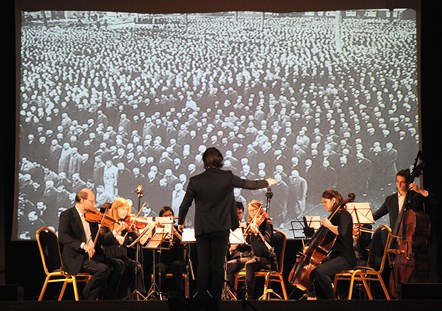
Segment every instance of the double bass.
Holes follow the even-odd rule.
[[[429,251],[430,221],[429,217],[422,208],[423,202],[412,198],[418,194],[413,193],[414,191],[408,188],[405,197],[404,205],[402,211],[399,216],[393,232],[395,239],[388,252],[393,255],[393,259],[390,260],[391,270],[389,282],[389,289],[392,297],[397,298],[400,296],[401,285],[405,283],[427,283],[429,280]],[[410,178],[407,182],[407,187],[413,182],[414,178],[419,176],[424,165],[423,161],[416,167],[417,161],[420,156],[420,151],[415,160]]]
[[[291,285],[295,286],[301,290],[306,291],[311,285],[311,279],[310,274],[317,266],[321,264],[325,257],[327,257],[336,241],[337,236],[326,227],[322,225],[317,231],[316,231],[308,242],[298,254],[294,265],[290,272],[288,280]],[[341,204],[327,217],[330,221],[338,211],[348,203],[354,201],[355,197],[354,193],[349,193],[347,199],[343,200]]]

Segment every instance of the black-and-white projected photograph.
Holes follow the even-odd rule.
[[[217,147],[224,156],[223,169],[249,180],[275,178],[279,182],[270,188],[258,190],[235,189],[235,199],[245,204],[254,199],[262,201],[275,227],[286,233],[289,238],[296,238],[297,227],[304,217],[326,216],[321,203],[321,193],[330,187],[337,190],[345,197],[352,192],[355,196],[354,202],[368,204],[373,211],[379,208],[387,196],[395,192],[395,173],[412,166],[419,149],[419,119],[416,12],[410,9],[280,13],[258,12],[233,12],[178,14],[148,14],[87,11],[25,11],[21,14],[19,75],[20,79],[17,135],[19,135],[16,202],[16,221],[13,240],[34,240],[36,230],[44,225],[52,226],[57,231],[59,214],[74,205],[75,194],[86,186],[95,192],[97,209],[120,196],[132,201],[132,212],[142,217],[156,217],[163,206],[171,206],[176,217],[190,177],[205,171],[201,156],[208,147]],[[195,209],[192,205],[186,218],[186,228],[192,228]]]

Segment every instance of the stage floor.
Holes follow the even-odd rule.
[[[349,301],[339,300],[333,301],[285,300],[273,300],[261,301],[253,300],[223,301],[213,302],[204,309],[197,299],[183,299],[185,300],[139,301],[97,301],[93,302],[81,301],[44,301],[40,302],[36,301],[0,301],[0,310],[11,311],[27,311],[31,310],[40,311],[57,311],[61,310],[66,311],[91,310],[96,311],[144,311],[148,310],[163,311],[197,311],[201,310],[214,311],[291,311],[347,311],[351,310],[358,311],[377,311],[382,310],[395,311],[418,310],[440,310],[442,306],[442,300],[391,300],[393,301],[379,300],[370,301],[364,300],[355,300]]]

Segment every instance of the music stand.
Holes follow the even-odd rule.
[[[306,216],[302,217],[306,219],[304,223],[304,219],[300,220],[292,220],[291,223],[292,228],[289,230],[293,231],[294,239],[298,238],[302,239],[306,238],[305,234],[305,230],[306,226],[312,228],[316,231],[320,226],[320,216]]]
[[[132,299],[135,297],[145,299],[145,296],[137,289],[138,287],[138,266],[135,270],[135,289],[131,292],[127,298],[128,299]],[[141,207],[141,199],[143,196],[143,188],[140,184],[136,190],[138,204],[138,208],[137,217],[141,211],[142,210],[147,206],[147,202],[145,202]],[[141,252],[140,245],[138,242],[140,237],[138,236],[131,244],[126,247],[130,248],[128,247],[134,247],[135,245],[135,260],[139,265],[140,263],[140,256]],[[142,269],[143,273],[144,269]],[[141,266],[142,268],[142,263]]]
[[[357,226],[358,230],[358,236],[360,236],[362,231],[368,231],[368,229],[361,229],[360,225],[366,225],[375,223],[369,202],[348,202],[346,206],[347,211],[352,215],[353,224]],[[360,237],[356,241],[357,248],[357,252],[358,262],[361,258],[359,253],[360,245]]]
[[[181,242],[186,245],[187,253],[187,264],[186,268],[188,276],[188,281],[189,279],[189,273],[192,278],[192,281],[195,281],[195,276],[193,268],[193,264],[191,258],[191,248],[190,244],[195,243],[196,243],[195,233],[193,228],[183,228],[182,236],[182,240]],[[197,296],[198,292],[197,292],[191,297],[194,298]]]
[[[146,296],[144,300],[155,299],[156,296],[159,300],[163,300],[163,295],[161,291],[161,283],[159,286],[156,282],[156,251],[159,250],[161,259],[161,246],[167,239],[171,240],[173,236],[172,232],[173,222],[173,217],[151,217],[151,219],[148,218],[149,224],[146,230],[143,231],[139,238],[146,236],[148,240],[147,243],[142,243],[144,248],[152,249],[152,257],[153,255],[152,264],[153,266],[152,283]],[[160,273],[160,283],[161,281],[161,271]]]
[[[353,224],[373,224],[375,223],[371,209],[370,204],[367,202],[351,202],[346,204],[346,208],[347,210],[351,215],[353,220]]]
[[[241,227],[239,227],[234,230],[235,231],[230,230],[229,240],[229,244],[234,244],[232,245],[239,244],[244,244],[245,242],[243,228]]]
[[[244,244],[246,243],[244,237],[244,228],[240,226],[234,230],[230,230],[229,239],[229,245],[235,245]],[[221,298],[224,300],[237,300],[237,298],[236,297],[228,286],[227,275],[227,256],[225,256],[224,269],[224,285]]]

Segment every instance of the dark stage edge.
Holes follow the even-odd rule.
[[[442,304],[442,300],[375,300],[371,301],[363,300],[354,300],[350,301],[344,300],[325,301],[290,300],[244,301],[220,301],[216,304],[209,307],[203,310],[197,299],[184,299],[186,300],[140,301],[97,301],[93,302],[83,301],[44,301],[40,302],[36,301],[0,301],[0,310],[9,311],[26,311],[30,310],[43,311],[76,311],[80,310],[103,311],[144,311],[148,310],[163,311],[195,311],[199,310],[218,311],[279,311],[292,310],[301,311],[305,310],[312,311],[378,311],[384,310],[393,311],[420,310],[441,310]]]

